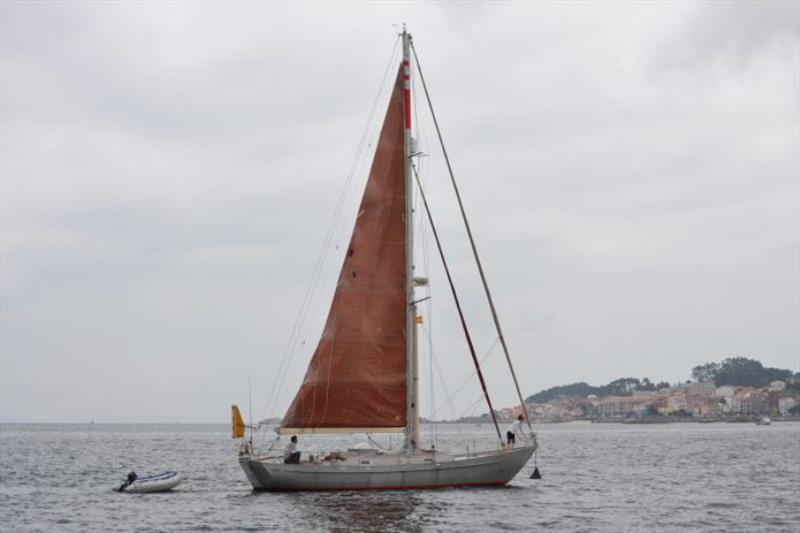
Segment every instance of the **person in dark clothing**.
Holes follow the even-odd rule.
[[[285,448],[283,456],[285,464],[298,464],[300,461],[301,452],[297,450],[297,445],[298,439],[296,435],[293,435],[290,440],[289,444]]]

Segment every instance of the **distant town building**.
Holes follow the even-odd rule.
[[[732,397],[736,393],[737,386],[727,385],[716,388],[715,393],[714,391],[714,396],[726,398]]]
[[[652,397],[630,396],[611,396],[600,399],[597,404],[598,414],[603,417],[613,418],[616,417],[639,416],[643,415],[647,410],[649,404],[652,403]]]
[[[775,380],[770,383],[769,388],[770,391],[783,391],[786,387],[786,383],[783,381],[779,380]]]
[[[680,411],[688,411],[688,404],[684,395],[680,394],[675,394],[670,396],[667,400],[666,404],[666,408],[664,409],[663,414],[671,414],[676,413]]]
[[[716,387],[714,383],[699,382],[688,382],[690,383],[679,384],[671,387],[670,391],[672,394],[681,393],[705,397],[710,397],[714,395],[716,390]]]
[[[779,399],[778,410],[781,416],[787,416],[791,414],[790,410],[794,408],[798,405],[798,400],[794,398],[790,397],[784,397]]]
[[[723,417],[791,416],[799,414],[800,396],[796,389],[798,384],[794,377],[786,381],[776,380],[770,383],[768,387],[759,388],[729,385],[717,387],[713,383],[699,382],[686,382],[656,391],[643,391],[630,388],[618,395],[598,398],[594,393],[585,397],[576,396],[555,398],[546,403],[526,403],[529,416],[538,421],[561,421],[578,419],[647,417],[655,415],[690,417],[698,419],[716,419]],[[522,411],[520,405],[499,410],[500,416],[505,419],[515,419]]]

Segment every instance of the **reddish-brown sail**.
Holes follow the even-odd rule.
[[[406,423],[406,264],[405,233],[404,124],[405,108],[402,65],[396,80],[354,229],[322,336],[313,356],[301,387],[283,419],[283,430],[303,432],[362,429],[392,431],[402,429]]]

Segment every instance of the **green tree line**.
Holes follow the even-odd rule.
[[[647,378],[640,379],[636,378],[621,378],[601,386],[592,386],[584,382],[580,382],[567,385],[558,386],[547,389],[528,397],[525,401],[535,403],[546,403],[551,400],[560,397],[582,396],[595,395],[599,397],[610,396],[631,395],[634,390],[654,391],[663,388],[669,387],[669,383],[663,381],[656,383],[652,382]]]
[[[732,357],[718,363],[714,362],[696,366],[692,370],[692,376],[697,382],[713,383],[717,386],[729,385],[740,386],[763,387],[776,380],[786,381],[790,388],[800,388],[800,373],[794,373],[790,370],[764,367],[761,362],[743,357]],[[659,390],[670,386],[666,381],[653,382],[648,378],[621,378],[601,386],[593,386],[584,382],[580,382],[548,388],[528,397],[525,401],[535,403],[545,403],[559,397],[585,396],[594,395],[599,397],[631,395],[634,390],[647,391]]]
[[[712,362],[697,366],[692,369],[692,377],[699,382],[713,383],[718,386],[732,385],[737,386],[763,387],[776,380],[788,381],[795,377],[800,377],[800,373],[794,375],[791,370],[766,367],[759,361],[743,357],[735,357],[726,359],[719,363]]]

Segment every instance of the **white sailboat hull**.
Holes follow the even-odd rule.
[[[402,452],[369,459],[369,465],[363,459],[349,460],[342,463],[313,463],[285,464],[266,459],[260,459],[245,455],[240,458],[240,463],[254,489],[270,491],[325,491],[422,489],[452,487],[505,485],[523,468],[534,452],[533,445],[509,450],[476,453],[466,456],[449,456],[441,454],[420,453],[408,456]]]

